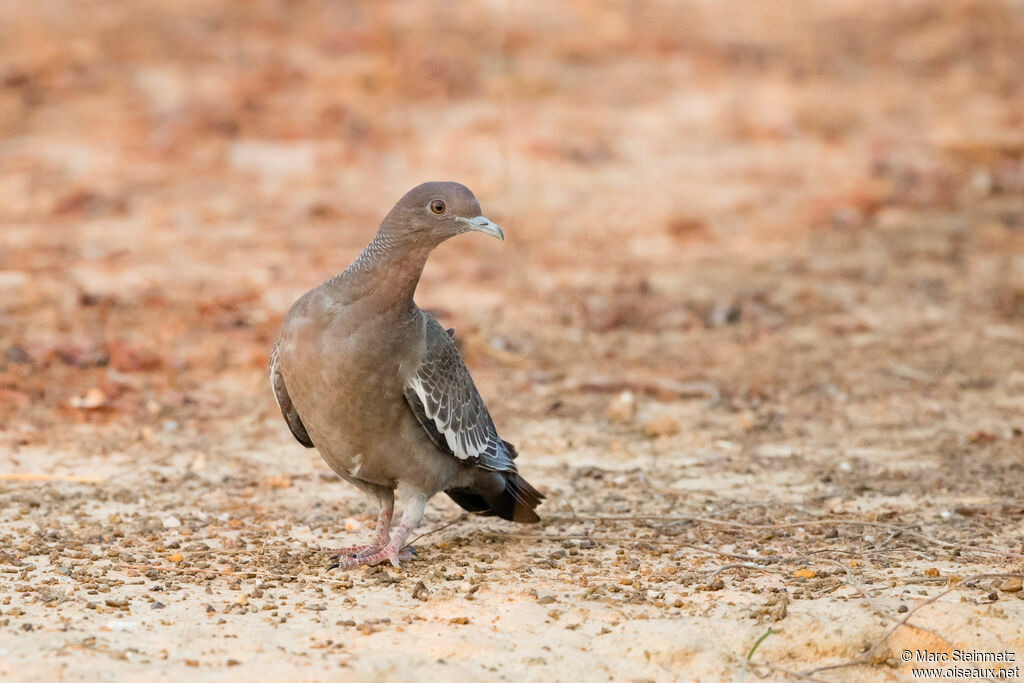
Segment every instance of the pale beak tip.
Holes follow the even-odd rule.
[[[490,235],[504,241],[504,236],[503,232],[499,226],[484,216],[478,216],[471,219],[456,216],[456,220],[463,222],[469,225],[470,229]]]

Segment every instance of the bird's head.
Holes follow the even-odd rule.
[[[503,232],[497,225],[483,215],[479,203],[471,191],[462,184],[451,182],[428,182],[415,187],[402,197],[384,219],[382,228],[404,240],[432,247],[453,236],[470,231],[481,232],[503,240]]]

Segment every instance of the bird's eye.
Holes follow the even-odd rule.
[[[430,204],[430,208],[433,213],[439,215],[444,213],[446,209],[446,205],[444,201],[438,199],[434,199]]]

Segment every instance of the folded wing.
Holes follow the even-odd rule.
[[[451,335],[430,314],[423,312],[426,319],[426,353],[419,367],[406,383],[404,395],[411,409],[429,437],[441,451],[487,470],[515,473],[515,448],[499,437],[485,405],[476,388]]]
[[[283,377],[280,371],[278,357],[279,353],[278,344],[274,344],[270,360],[270,376],[271,386],[276,400],[284,418],[295,438],[304,446],[313,449],[314,445],[288,394]]]

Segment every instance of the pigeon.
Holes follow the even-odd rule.
[[[270,357],[270,382],[279,408],[294,437],[306,448],[316,448],[334,472],[375,500],[381,509],[371,543],[333,551],[341,568],[390,562],[397,567],[414,552],[404,544],[422,519],[428,499],[443,491],[466,511],[526,524],[540,521],[535,509],[545,497],[517,472],[515,447],[501,438],[454,341],[454,329],[445,329],[430,313],[419,308],[412,299],[430,251],[449,238],[472,230],[504,240],[503,230],[482,214],[479,203],[469,188],[454,182],[428,182],[411,189],[386,215],[372,240],[345,270],[299,298],[288,311]],[[396,495],[403,508],[401,522],[391,534]]]

